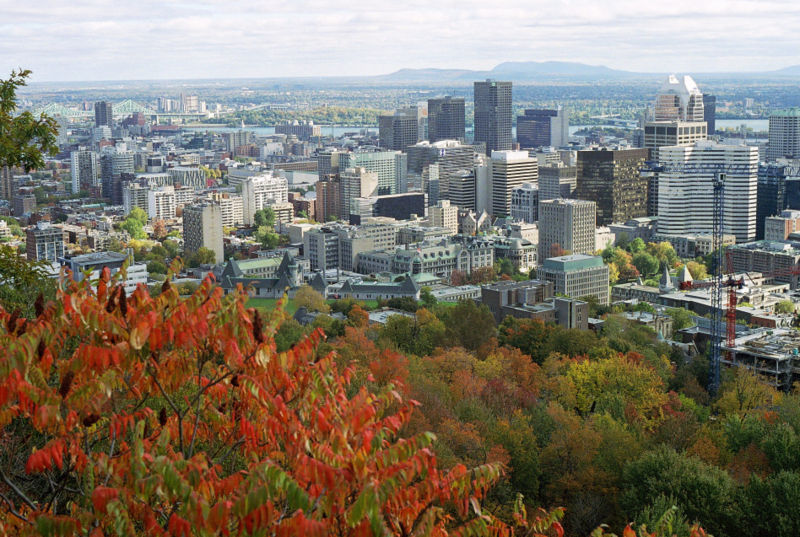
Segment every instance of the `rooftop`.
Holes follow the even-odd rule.
[[[795,107],[791,108],[782,110],[778,110],[771,112],[770,117],[800,117],[800,107]]]
[[[603,263],[601,256],[591,256],[583,254],[572,254],[546,259],[543,263],[544,268],[550,270],[562,271],[567,272],[602,267]]]

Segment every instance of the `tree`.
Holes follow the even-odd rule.
[[[782,300],[776,304],[775,309],[775,313],[786,314],[793,314],[796,310],[794,302],[790,300]]]
[[[446,329],[447,338],[452,346],[462,346],[469,350],[476,350],[496,335],[496,327],[494,319],[487,306],[483,305],[478,306],[473,300],[462,300],[452,308],[448,309],[442,320]]]
[[[633,254],[636,254],[644,251],[646,246],[644,242],[641,238],[635,238],[628,246],[627,250]]]
[[[256,240],[260,243],[264,249],[270,250],[276,248],[280,242],[280,236],[275,232],[273,227],[267,226],[261,226],[256,229],[255,236]]]
[[[159,240],[163,240],[167,235],[167,230],[165,222],[160,219],[153,222],[153,237]]]
[[[735,535],[739,533],[733,525],[732,512],[734,505],[734,483],[725,471],[707,464],[694,457],[684,455],[662,446],[653,451],[647,452],[639,459],[628,464],[624,469],[622,505],[631,518],[662,496],[673,497],[676,505],[690,520],[702,520],[704,525],[715,535]]]
[[[495,264],[495,271],[497,274],[504,275],[512,276],[518,272],[509,258],[500,258]]]
[[[143,229],[144,226],[147,222],[147,216],[142,209],[138,207],[134,207],[125,220],[120,224],[120,228],[127,232],[134,239],[140,240],[146,238],[146,234]]]
[[[685,264],[690,273],[693,279],[700,280],[708,278],[709,276],[706,265],[695,261],[690,261]]]
[[[0,299],[0,306],[11,312],[17,311],[25,317],[32,317],[37,308],[41,308],[43,303],[54,298],[56,289],[56,282],[49,274],[46,263],[42,261],[32,261],[23,257],[12,247],[0,244]]]
[[[425,432],[401,439],[398,432],[408,423],[415,404],[404,399],[391,383],[372,391],[352,386],[351,372],[339,369],[334,353],[320,352],[320,330],[279,356],[273,338],[284,311],[272,311],[265,320],[256,310],[246,308],[247,295],[237,291],[226,296],[207,279],[190,298],[181,298],[168,280],[155,298],[140,288],[129,297],[105,269],[95,290],[87,281],[68,283],[34,320],[25,322],[0,309],[0,342],[5,358],[0,364],[0,425],[4,434],[0,470],[4,484],[0,509],[0,533],[11,535],[113,535],[384,535],[412,534],[445,536],[451,528],[463,535],[509,534],[502,523],[480,509],[480,501],[501,473],[498,465],[490,464],[469,470],[461,465],[442,471],[431,448],[435,436]]]
[[[54,155],[59,150],[55,139],[58,132],[58,125],[55,119],[42,115],[37,118],[29,111],[17,113],[17,105],[16,94],[17,88],[27,85],[26,79],[32,74],[29,70],[12,71],[10,77],[6,80],[0,80],[0,167],[22,167],[26,171],[45,167],[45,155]]]
[[[302,307],[307,309],[308,311],[326,313],[330,312],[330,307],[320,293],[308,285],[303,285],[296,291],[294,299],[295,303],[298,308]]]
[[[420,291],[420,301],[426,308],[430,308],[436,305],[437,301],[436,297],[431,293],[431,287],[423,286]]]
[[[259,210],[254,213],[254,222],[257,227],[266,227],[274,230],[276,217],[274,211],[271,207],[266,207]]]
[[[657,259],[648,253],[642,251],[633,255],[632,263],[641,274],[646,277],[657,273],[659,269],[659,263]]]
[[[167,274],[167,267],[163,262],[154,260],[149,262],[148,262],[146,266],[148,273],[155,274]]]
[[[187,259],[187,266],[194,268],[204,265],[213,265],[216,261],[216,255],[214,251],[205,247],[200,247],[197,251],[190,254]]]
[[[694,325],[691,312],[684,308],[667,308],[666,313],[673,319],[673,333],[674,333],[682,329],[690,327]]]

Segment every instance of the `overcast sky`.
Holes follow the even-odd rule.
[[[567,60],[644,72],[754,71],[776,69],[800,63],[800,1],[794,0],[361,0],[197,0],[189,2],[162,0],[0,0],[0,78],[16,67],[33,69],[35,81],[353,75],[385,74],[401,68],[423,67],[488,69],[504,61]]]

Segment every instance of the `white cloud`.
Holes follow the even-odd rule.
[[[0,0],[0,73],[19,66],[33,69],[36,80],[57,80],[342,75],[381,74],[405,67],[440,67],[486,69],[507,60],[570,60],[640,71],[685,71],[762,70],[800,63],[800,33],[800,3],[793,0],[673,0],[665,3],[634,0],[509,0],[493,4],[475,0],[405,1],[371,0],[290,0],[203,0],[187,2],[80,0],[70,3],[63,0],[18,1]]]

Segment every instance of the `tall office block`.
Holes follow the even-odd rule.
[[[203,247],[215,252],[215,262],[221,264],[224,260],[223,237],[223,220],[221,207],[218,203],[211,201],[201,203],[184,207],[183,214],[183,228],[184,250],[187,255],[195,252]]]
[[[796,159],[800,158],[800,107],[778,111],[771,113],[769,119],[769,137],[767,149],[767,160],[773,160],[781,158]]]
[[[340,172],[340,185],[341,189],[339,218],[348,222],[351,211],[351,203],[354,198],[369,197],[377,194],[378,186],[378,173],[369,171],[362,167],[357,168],[349,168]]]
[[[533,148],[545,146],[561,147],[569,144],[569,124],[567,111],[560,108],[556,110],[548,109],[528,109],[524,111],[524,115],[517,117],[517,141],[522,148]]]
[[[500,217],[507,217],[511,215],[511,205],[512,191],[526,182],[537,183],[538,177],[538,160],[530,157],[526,151],[493,151],[491,157],[492,205],[492,214],[495,218]]]
[[[95,127],[104,126],[112,127],[113,122],[113,107],[112,103],[104,101],[100,101],[94,103],[95,119]]]
[[[603,149],[579,151],[577,165],[577,187],[575,193],[575,198],[595,201],[597,205],[597,226],[606,226],[612,223],[626,222],[631,219],[646,216],[647,210],[648,178],[642,176],[641,171],[648,159],[649,149]]]
[[[682,77],[670,75],[667,80],[661,87],[656,98],[654,118],[655,121],[690,121],[700,122],[704,121],[704,109],[703,96],[692,77],[687,75]]]
[[[86,190],[96,187],[98,183],[98,158],[95,152],[82,149],[71,152],[71,168],[72,192],[77,193],[81,190]]]
[[[541,201],[559,198],[572,198],[576,187],[576,182],[577,168],[574,166],[567,166],[563,162],[559,161],[554,163],[539,166],[538,175],[539,197]]]
[[[279,203],[288,203],[288,181],[283,177],[273,175],[271,171],[257,176],[250,177],[242,183],[243,215],[244,225],[251,226],[254,222],[254,214],[258,211],[268,206]]]
[[[665,147],[660,149],[661,163],[668,167],[673,166],[676,170],[662,172],[659,183],[660,198],[657,228],[660,234],[674,235],[709,234],[713,232],[713,184],[715,173],[712,169],[706,171],[704,167],[716,164],[731,165],[726,171],[724,186],[724,214],[723,233],[735,235],[737,243],[755,240],[756,229],[758,171],[758,147],[723,145],[708,141],[701,141],[686,147]]]
[[[474,168],[470,169],[465,169],[450,175],[448,179],[448,198],[452,204],[456,206],[460,209],[475,210],[476,206],[476,177]]]
[[[415,106],[410,108],[396,110],[394,114],[390,115],[382,115],[378,117],[379,125],[379,137],[381,147],[393,150],[403,150],[410,145],[416,144],[419,140],[419,123],[418,110]]]
[[[10,201],[13,199],[15,193],[14,184],[14,177],[11,169],[7,166],[2,166],[0,169],[0,198]]]
[[[465,98],[446,96],[441,98],[428,99],[428,141],[433,142],[441,140],[458,140],[462,142],[465,140]]]
[[[491,155],[493,151],[507,151],[512,149],[512,83],[508,81],[496,81],[487,79],[486,81],[474,83],[474,142],[479,143],[485,143],[487,155]]]
[[[800,192],[796,187],[800,182],[800,178],[789,176],[790,167],[782,164],[760,164],[758,170],[756,226],[756,240],[761,240],[765,238],[765,218],[781,214],[785,209],[800,210],[800,196],[796,195]]]
[[[514,220],[532,223],[538,221],[539,193],[539,189],[535,183],[526,182],[512,190],[511,209],[511,216]]]
[[[133,174],[135,170],[134,165],[134,153],[129,151],[121,151],[114,149],[104,151],[100,158],[102,189],[102,193],[103,197],[111,200],[114,205],[122,205],[122,174]]]
[[[28,260],[42,260],[54,263],[58,262],[58,259],[64,256],[65,242],[65,238],[63,228],[56,226],[52,226],[48,221],[40,221],[35,226],[31,227],[26,230],[26,255]]]
[[[715,133],[716,98],[714,95],[703,94],[704,115],[703,120],[706,122],[708,135],[714,135]]]
[[[406,179],[403,175],[403,170],[398,170],[398,164],[402,164],[402,160],[398,160],[397,151],[362,151],[345,152],[339,155],[339,170],[350,168],[364,167],[367,171],[378,173],[378,194],[381,195],[397,193],[397,187],[398,183]]]
[[[316,155],[317,163],[318,178],[322,179],[330,175],[339,173],[339,157],[341,153],[340,151],[328,149],[320,152]]]
[[[316,219],[320,222],[326,222],[334,218],[338,218],[342,214],[341,193],[341,182],[338,176],[331,175],[319,180],[316,185],[316,194],[315,207]]]
[[[539,244],[538,257],[540,262],[554,255],[560,255],[559,249],[577,254],[593,254],[596,248],[596,205],[593,201],[574,199],[555,199],[539,202]]]

